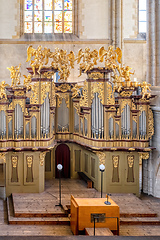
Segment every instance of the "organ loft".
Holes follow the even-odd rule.
[[[22,63],[17,66],[8,67],[11,80],[11,85],[1,82],[0,87],[0,157],[5,170],[4,181],[5,197],[14,192],[39,193],[44,191],[45,179],[58,178],[57,164],[62,164],[63,168],[62,173],[62,178],[78,178],[78,173],[84,173],[92,182],[95,189],[100,190],[100,177],[99,164],[105,165],[103,191],[113,193],[135,193],[138,197],[140,193],[139,163],[148,159],[154,148],[151,140],[154,133],[154,122],[152,110],[150,104],[155,95],[151,94],[150,84],[144,81],[140,83],[135,77],[131,67],[122,65],[122,52],[120,48],[111,46],[107,48],[103,46],[98,49],[91,50],[87,47],[76,52],[56,48],[52,51],[46,47],[39,46],[35,48],[30,45],[27,50],[26,57],[28,75],[21,76]],[[78,68],[79,76],[86,75],[86,80],[79,82],[77,77],[77,82],[69,82],[68,78],[73,68]]]

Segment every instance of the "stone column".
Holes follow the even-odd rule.
[[[158,95],[152,103],[153,105],[152,109],[154,114],[155,133],[152,139],[152,146],[156,148],[150,156],[146,166],[143,170],[145,174],[145,178],[143,180],[145,187],[144,192],[152,195],[156,197],[160,197],[160,140],[160,131],[159,127],[160,115],[160,62],[160,0],[152,1],[154,0],[147,0],[147,80],[153,87],[151,86],[152,94]]]
[[[120,47],[121,49],[121,5],[122,7],[121,2],[121,0],[110,0],[109,4],[110,8],[110,23],[109,21],[110,29],[110,37],[112,44],[114,47],[115,48]]]
[[[152,1],[154,0],[147,0],[147,82],[151,83],[152,86],[160,85],[160,0]]]

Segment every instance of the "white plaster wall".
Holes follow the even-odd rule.
[[[139,40],[141,41],[136,40],[132,41],[127,41],[127,39],[124,43],[123,61],[126,67],[127,65],[131,67],[132,67],[131,72],[133,72],[135,71],[134,75],[131,75],[131,79],[137,78],[138,81],[141,82],[146,80],[146,43],[147,42]]]
[[[17,34],[16,33],[15,28],[17,24],[16,16],[17,14],[17,10],[16,6],[17,0],[0,0],[0,39],[12,39],[12,36]]]
[[[122,10],[123,18],[122,20],[123,24],[123,38],[137,38],[138,28],[138,0],[123,0],[123,12]]]
[[[84,39],[84,38],[89,39],[102,39],[109,38],[108,33],[108,29],[109,29],[108,25],[109,21],[109,17],[108,0],[82,0],[82,30],[81,34],[83,35],[79,36]]]

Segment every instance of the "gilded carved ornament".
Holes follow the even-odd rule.
[[[76,110],[76,111],[79,116],[79,109],[80,111],[79,106],[79,102],[77,103],[78,102],[74,102],[73,105]]]
[[[115,107],[111,107],[109,108],[107,114],[108,112],[108,119],[113,118],[114,118],[115,112],[116,111]],[[109,111],[110,111],[110,112],[109,113]]]
[[[133,91],[122,91],[120,94],[120,96],[125,97],[130,97],[132,95]]]
[[[40,165],[43,166],[44,164],[45,156],[47,152],[41,152],[39,156],[40,158]]]
[[[47,93],[49,93],[51,88],[50,86],[50,82],[44,82],[46,83],[42,83],[41,86],[41,104],[43,104],[46,97],[47,97]]]
[[[113,164],[114,168],[117,168],[119,163],[119,156],[117,155],[118,156],[113,156],[112,160],[113,158]]]
[[[142,113],[142,112],[147,110],[147,105],[139,105],[139,117]]]
[[[6,155],[5,157],[6,153],[0,153],[0,159],[2,159],[5,164],[6,162]]]
[[[56,108],[56,99],[55,88],[56,90],[55,84],[56,83],[52,82],[52,88],[51,97],[49,94],[49,96],[51,100],[51,106],[55,106]]]
[[[142,162],[142,159],[146,160],[149,159],[149,152],[139,152],[139,162]]]
[[[111,148],[112,151],[116,151],[118,149],[114,147]]]
[[[15,91],[14,94],[16,96],[24,96],[24,91]]]
[[[61,86],[55,87],[55,91],[58,92],[62,92],[63,93],[71,90],[71,88],[69,84],[64,83],[64,84],[59,85]]]
[[[114,88],[112,91],[112,85],[107,82],[107,105],[114,105],[115,103],[114,92],[115,92]]]
[[[37,112],[32,112],[31,114],[31,118],[35,117],[37,121]]]
[[[43,74],[44,77],[49,79],[53,77],[52,76],[56,73],[53,71],[49,71],[44,73]]]
[[[131,100],[125,99],[121,99],[120,102],[121,109],[121,113],[122,113],[126,105],[128,105],[131,109]]]
[[[22,109],[23,114],[24,112],[24,106],[25,104],[24,99],[14,99],[14,107],[15,109],[16,105],[19,105]]]
[[[68,109],[69,107],[69,94],[67,93],[59,93],[55,94],[57,95],[57,105],[59,108],[62,102],[62,99],[65,99],[65,102]]]
[[[94,93],[98,93],[98,97],[101,101],[102,104],[104,104],[104,83],[100,83],[94,82],[96,83],[92,83],[91,86],[91,101],[92,101],[94,97]]]
[[[89,117],[89,114],[84,114],[84,118],[88,121]]]
[[[16,168],[18,163],[18,156],[11,156],[11,160],[13,168]]]
[[[96,152],[97,157],[98,155],[99,160],[99,164],[101,164],[105,165],[105,160],[106,156],[104,152]]]
[[[148,138],[151,138],[153,136],[154,132],[154,122],[153,113],[150,106],[148,106]]]
[[[24,75],[23,74],[24,78],[24,87],[25,85],[28,91],[30,89],[30,85],[32,81],[32,76],[30,73],[28,76]]]
[[[0,105],[0,111],[4,111],[6,116],[7,105]]]
[[[134,156],[127,156],[127,159],[129,168],[132,168],[134,163]]]
[[[140,84],[140,85],[142,89],[141,96],[142,94],[142,99],[149,98],[151,97],[151,93],[148,92],[148,90],[151,91],[149,87],[150,86],[152,85],[150,84],[145,81],[144,80],[142,84]]]
[[[130,148],[127,150],[131,151],[135,151],[135,148]]]
[[[72,98],[71,96],[72,99],[75,98],[80,95],[80,88],[81,88],[83,87],[77,84],[76,84],[74,85],[73,86],[71,90],[72,92]]]
[[[7,84],[5,84],[5,81],[2,81],[0,84],[0,98],[3,99],[3,97],[6,101],[7,99],[6,90],[6,86],[10,86]]]
[[[34,83],[34,85],[31,85],[31,91],[30,104],[39,104],[39,82],[35,82],[37,83]]]
[[[134,102],[132,102],[131,107],[132,105],[132,110],[136,110],[136,106]],[[137,116],[132,116],[133,120],[133,121],[137,123]]]
[[[12,116],[8,116],[8,123],[12,120]]]
[[[29,46],[27,50],[27,58],[26,62],[30,62],[30,65],[32,68],[34,76],[36,73],[36,68],[38,68],[37,72],[38,72],[39,75],[41,72],[42,67],[43,67],[48,64],[51,59],[50,67],[56,69],[54,70],[58,70],[59,74],[60,77],[59,82],[65,82],[69,76],[70,74],[70,68],[74,68],[74,64],[75,58],[74,52],[72,50],[68,55],[66,50],[55,48],[55,52],[51,52],[50,49],[47,49],[46,46],[43,50],[41,45],[37,47],[39,48],[35,49],[31,46]],[[32,61],[31,58],[34,57],[34,58]]]
[[[79,76],[81,76],[82,72],[82,70],[85,72],[92,70],[95,65],[97,65],[98,55],[98,51],[96,50],[91,51],[90,48],[86,47],[84,51],[81,49],[79,50],[77,58],[76,57],[77,62],[80,66],[80,72]]]
[[[82,107],[83,106],[84,107],[88,107],[88,85],[86,81],[84,84],[82,95],[80,101],[80,106]]]
[[[32,167],[33,161],[33,156],[28,156],[26,157],[27,163],[27,167],[30,168]]]
[[[14,86],[20,85],[20,75],[21,77],[20,68],[21,64],[18,65],[20,66],[14,66],[16,67],[12,66],[9,68],[8,66],[7,68],[10,72],[10,77],[12,80],[11,87],[16,87]]]
[[[104,78],[103,73],[97,72],[93,72],[89,74],[88,73],[88,77],[91,79],[97,80],[98,79],[103,79]]]

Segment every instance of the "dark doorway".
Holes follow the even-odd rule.
[[[61,177],[64,178],[70,178],[70,152],[69,147],[65,144],[61,144],[57,146],[55,153],[55,177],[58,178],[59,176],[58,169],[57,171],[57,166],[58,164],[62,164],[63,168],[61,173]]]

